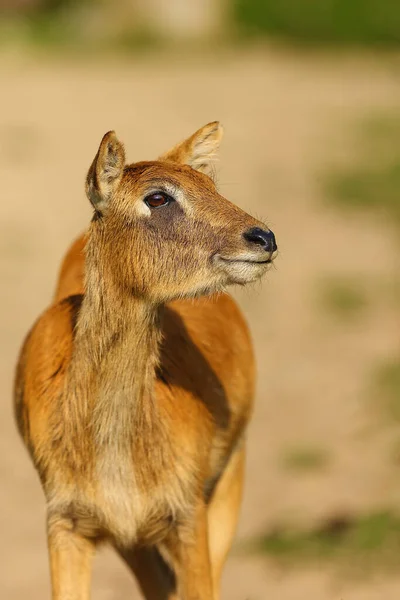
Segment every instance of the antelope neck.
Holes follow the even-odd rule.
[[[77,400],[86,414],[81,415],[82,421],[87,423],[98,443],[103,446],[114,437],[124,438],[130,430],[133,434],[135,421],[145,414],[151,419],[149,412],[154,408],[153,387],[159,352],[159,344],[161,337],[160,322],[161,308],[153,305],[143,299],[118,288],[89,266],[89,271],[86,280],[86,291],[83,299],[77,324],[71,368],[72,380],[75,390],[80,390],[79,396],[83,398],[83,403]]]

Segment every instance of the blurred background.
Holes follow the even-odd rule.
[[[60,259],[70,243],[87,225],[92,214],[83,189],[83,179],[103,134],[113,127],[125,143],[129,161],[153,158],[210,120],[221,119],[226,131],[218,167],[220,192],[244,209],[267,220],[277,237],[280,255],[264,284],[235,293],[251,325],[259,371],[256,409],[250,431],[246,490],[237,541],[224,574],[224,597],[233,600],[382,600],[400,596],[400,258],[400,3],[387,0],[137,0],[0,0],[0,259],[2,283],[0,329],[0,596],[6,600],[50,598],[43,497],[38,480],[14,428],[11,399],[13,371],[21,341],[34,320],[51,300]],[[129,575],[109,550],[102,550],[96,561],[92,596],[98,600],[138,597]]]

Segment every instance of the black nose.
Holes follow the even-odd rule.
[[[259,228],[252,228],[243,234],[245,239],[249,242],[262,246],[266,251],[271,252],[275,252],[277,249],[276,241],[274,233],[270,230],[266,231]]]

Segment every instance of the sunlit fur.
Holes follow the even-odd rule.
[[[222,135],[220,124],[212,122],[156,161],[125,165],[125,151],[113,132],[105,135],[88,174],[86,190],[95,212],[87,234],[73,244],[62,265],[54,302],[35,324],[22,347],[15,384],[15,406],[18,426],[41,480],[46,497],[53,600],[85,600],[89,598],[91,559],[95,546],[102,540],[112,542],[135,574],[147,599],[209,600],[218,598],[221,570],[233,538],[241,496],[245,429],[251,413],[254,388],[254,369],[252,349],[246,325],[233,300],[226,293],[203,297],[223,289],[230,283],[246,283],[257,279],[267,270],[266,251],[245,241],[243,233],[253,227],[266,227],[219,195],[207,172]],[[143,201],[149,193],[162,189],[176,200],[161,208],[151,209]]]

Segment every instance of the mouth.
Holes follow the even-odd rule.
[[[273,261],[272,257],[265,260],[259,261],[261,260],[241,259],[230,259],[219,256],[220,260],[224,262],[230,263],[234,263],[256,265],[260,265],[271,264]]]
[[[277,254],[274,252],[272,256],[270,256],[264,260],[257,260],[249,258],[227,258],[223,256],[219,255],[218,258],[224,262],[227,263],[245,264],[250,265],[271,265],[274,260],[275,256],[273,255]]]

